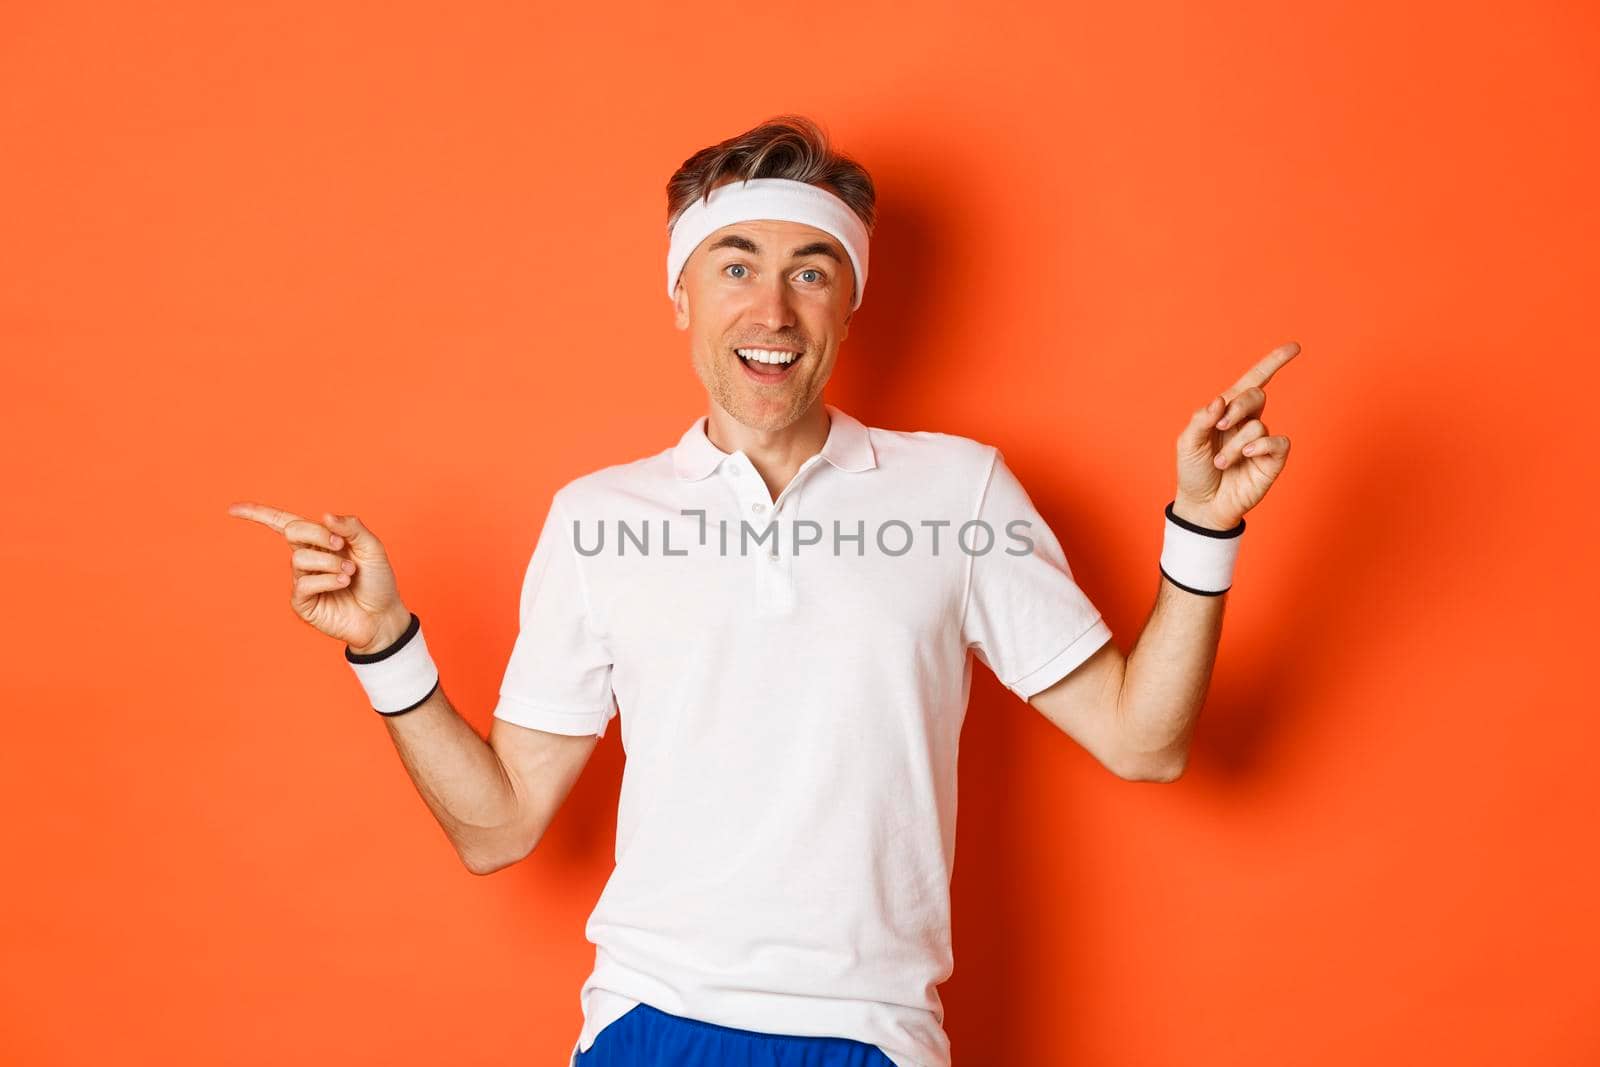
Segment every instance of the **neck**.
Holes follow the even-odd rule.
[[[752,428],[739,422],[714,402],[710,405],[706,430],[707,437],[717,448],[729,453],[742,450],[762,477],[774,499],[782,491],[805,461],[820,452],[829,434],[830,420],[820,395],[802,416],[789,425],[775,429]]]

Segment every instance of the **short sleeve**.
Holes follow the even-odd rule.
[[[962,626],[963,641],[1006,687],[1025,700],[1063,678],[1113,636],[1102,616],[1074,580],[1063,549],[998,450],[994,450],[976,516],[994,532],[991,547],[982,552],[989,536],[978,526],[961,540],[971,562]]]
[[[520,627],[500,689],[494,716],[522,726],[571,735],[595,734],[602,737],[616,708],[612,687],[612,657],[601,635],[594,632],[578,556],[572,538],[572,527],[563,510],[559,492],[552,503],[523,579],[519,613]]]

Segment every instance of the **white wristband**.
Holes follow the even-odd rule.
[[[1219,595],[1230,588],[1240,541],[1246,522],[1242,518],[1231,530],[1218,530],[1197,525],[1176,515],[1173,506],[1175,502],[1167,504],[1164,543],[1159,565],[1162,573],[1172,583],[1189,592],[1209,596]]]
[[[407,630],[390,646],[373,653],[355,654],[346,646],[345,655],[375,710],[384,715],[397,715],[414,709],[426,701],[439,686],[439,675],[420,630],[420,619],[412,612]]]

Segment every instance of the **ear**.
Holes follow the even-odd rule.
[[[680,331],[687,329],[690,323],[690,318],[686,288],[680,278],[674,290],[675,327]]]

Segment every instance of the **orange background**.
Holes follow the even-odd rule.
[[[874,173],[881,199],[870,286],[826,396],[871,425],[964,433],[1004,448],[1127,652],[1151,608],[1176,435],[1192,410],[1283,340],[1304,348],[1270,385],[1266,425],[1294,442],[1286,473],[1250,518],[1213,682],[1187,773],[1170,787],[1119,781],[977,666],[962,763],[953,978],[941,989],[958,1066],[1600,1063],[1600,996],[1593,662],[1597,19],[1589,4],[923,5],[572,7],[28,3],[0,15],[0,341],[4,347],[6,741],[0,752],[11,868],[3,890],[0,1057],[9,1063],[565,1063],[592,954],[582,926],[609,872],[622,750],[610,732],[535,856],[488,879],[468,874],[431,818],[335,644],[292,616],[283,542],[224,511],[234,499],[360,514],[387,543],[456,706],[484,733],[515,634],[517,589],[552,490],[577,474],[667,448],[706,404],[663,289],[665,179],[693,151],[785,110],[811,114]]]

